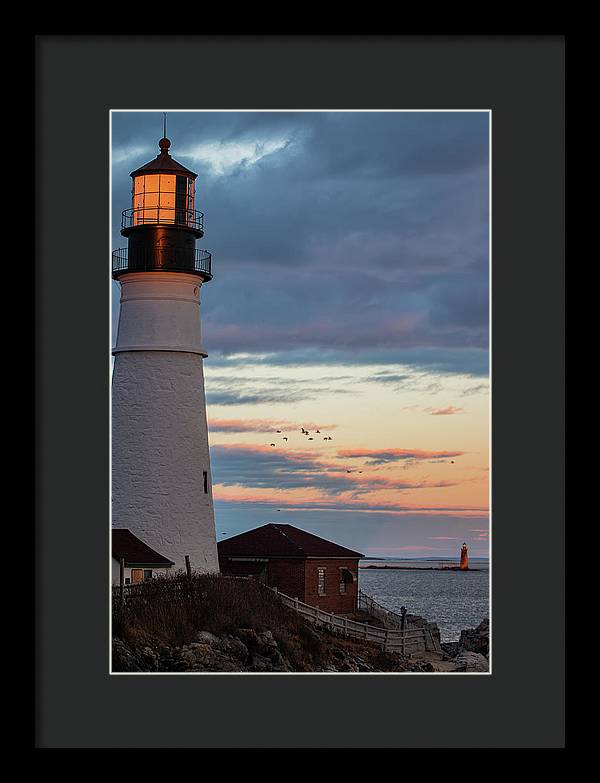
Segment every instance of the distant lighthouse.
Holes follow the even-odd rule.
[[[112,385],[112,527],[127,528],[156,551],[174,561],[176,568],[184,568],[186,554],[194,571],[217,572],[218,568],[202,359],[207,356],[201,341],[200,296],[202,285],[212,279],[210,253],[196,248],[196,240],[204,235],[202,212],[195,211],[195,174],[177,162],[169,155],[170,139],[159,140],[160,154],[153,160],[132,172],[132,207],[122,213],[121,234],[128,238],[128,247],[113,251],[112,275],[121,288],[119,320]]]
[[[468,570],[469,567],[468,562],[468,549],[466,543],[463,543],[460,552],[460,567],[459,565],[460,570]]]

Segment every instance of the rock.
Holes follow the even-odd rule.
[[[256,653],[254,653],[252,657],[251,664],[248,671],[260,672],[273,671],[273,665],[269,659],[262,656]]]
[[[221,641],[221,644],[224,650],[231,654],[232,656],[241,661],[245,661],[247,658],[249,653],[248,648],[241,640],[234,636],[225,636]]]
[[[469,651],[462,651],[454,660],[457,667],[456,671],[475,672],[489,672],[489,664],[485,656],[475,652]]]
[[[248,649],[257,648],[259,645],[259,638],[257,633],[254,629],[246,628],[236,629],[236,636],[246,645]]]
[[[263,655],[270,656],[272,652],[278,649],[277,643],[271,631],[265,631],[257,635],[257,648]]]
[[[410,663],[406,671],[413,672],[431,672],[436,671],[432,663],[428,661],[416,661]]]
[[[220,642],[219,638],[213,634],[207,631],[201,631],[196,634],[196,640],[201,643],[208,644],[214,644],[218,645]]]
[[[476,628],[472,629],[462,630],[458,644],[463,650],[475,652],[484,655],[489,654],[489,619],[485,618]]]
[[[442,642],[441,645],[442,649],[448,658],[453,658],[457,656],[460,652],[461,648],[458,642]]]
[[[144,670],[138,655],[127,647],[123,641],[119,639],[114,639],[112,645],[112,670],[122,672],[136,672]]]

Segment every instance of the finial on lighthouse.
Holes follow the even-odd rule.
[[[159,148],[161,149],[161,153],[165,155],[168,154],[168,149],[170,148],[171,144],[170,140],[167,137],[167,116],[166,111],[163,115],[163,137],[159,142]]]

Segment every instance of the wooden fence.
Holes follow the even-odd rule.
[[[293,609],[306,619],[310,621],[328,628],[342,635],[379,643],[384,651],[400,653],[408,656],[415,653],[426,651],[439,651],[432,630],[426,627],[406,629],[379,627],[359,622],[313,607],[280,592],[275,588],[271,588],[279,597],[283,604]]]
[[[383,606],[377,602],[371,597],[359,590],[358,597],[358,608],[363,610],[372,615],[383,622],[386,628],[397,630],[402,630],[403,620],[402,616]],[[439,629],[435,625],[424,622],[421,628],[427,641],[427,645],[426,649],[436,652],[443,652],[440,641]]]

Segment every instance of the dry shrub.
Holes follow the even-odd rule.
[[[205,630],[217,634],[233,632],[240,628],[250,628],[258,631],[271,630],[276,638],[286,638],[289,644],[294,636],[299,636],[315,652],[318,646],[313,633],[293,611],[284,606],[273,592],[257,581],[210,574],[195,574],[190,581],[185,574],[153,579],[139,584],[128,590],[124,604],[120,605],[118,587],[113,593],[113,635],[137,646],[152,640],[166,645],[179,646],[191,642],[198,631]]]

